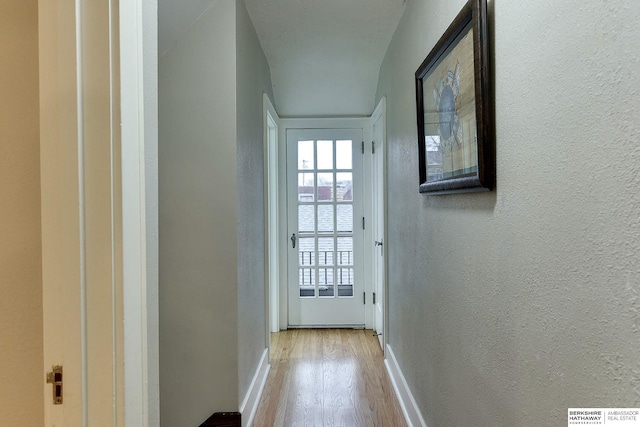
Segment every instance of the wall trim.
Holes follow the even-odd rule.
[[[280,258],[282,250],[280,246],[285,239],[280,239],[279,190],[279,154],[278,139],[279,117],[268,95],[263,92],[263,131],[265,182],[264,186],[266,222],[265,244],[266,252],[265,257],[266,273],[265,282],[267,323],[266,340],[270,343],[270,332],[280,332],[280,310],[279,306],[280,296]]]
[[[395,392],[399,402],[406,421],[409,427],[419,426],[424,427],[428,427],[410,390],[405,378],[402,372],[392,349],[388,343],[386,346],[386,355],[385,364]]]
[[[268,353],[268,348],[265,348],[253,378],[246,395],[240,407],[240,412],[242,415],[242,427],[250,427],[253,421],[263,392],[267,379],[270,368]]]
[[[157,0],[119,1],[119,16],[121,111],[122,251],[124,350],[124,425],[146,427],[159,425],[159,364],[158,259],[158,183],[157,172],[158,156],[157,147],[158,143],[157,36]]]

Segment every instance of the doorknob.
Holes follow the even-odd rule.
[[[374,243],[376,247],[379,246],[383,246],[383,242],[381,241],[375,241]]]
[[[295,248],[296,244],[296,235],[297,234],[293,233],[290,239],[292,243],[292,248]]]

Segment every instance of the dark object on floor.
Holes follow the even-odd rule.
[[[204,422],[200,427],[241,427],[241,414],[238,412],[219,412],[215,413]]]

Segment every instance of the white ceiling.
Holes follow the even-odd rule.
[[[369,116],[374,109],[375,95],[380,65],[402,13],[404,0],[244,0],[270,66],[276,106],[280,116]],[[159,52],[164,52],[215,0],[159,0]]]

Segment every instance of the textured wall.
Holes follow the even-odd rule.
[[[269,67],[243,1],[238,1],[236,10],[237,100],[237,139],[238,201],[238,311],[240,315],[238,320],[239,398],[241,403],[245,396],[263,352],[267,348],[266,335],[265,289],[265,221],[263,133],[263,93],[267,93],[273,99]]]
[[[214,412],[238,410],[238,396],[237,273],[237,225],[236,124],[236,87],[235,0],[219,0],[195,22],[191,29],[161,57],[159,63],[159,258],[160,356],[160,417],[163,427],[198,425]]]
[[[640,406],[640,190],[640,83],[637,72],[640,61],[640,13],[634,1],[603,2],[598,0],[518,2],[496,1],[489,4],[494,14],[493,32],[497,145],[497,188],[493,193],[440,196],[419,195],[413,73],[465,2],[460,0],[410,0],[382,65],[377,97],[388,96],[388,144],[390,344],[429,427],[468,425],[563,425],[568,407]]]
[[[0,5],[0,56],[3,60],[0,69],[0,210],[0,288],[2,292],[0,299],[0,365],[4,371],[4,380],[7,385],[0,390],[0,419],[3,426],[38,426],[44,423],[43,404],[42,270],[41,263],[39,110],[38,83],[38,2],[34,0],[4,0]]]

